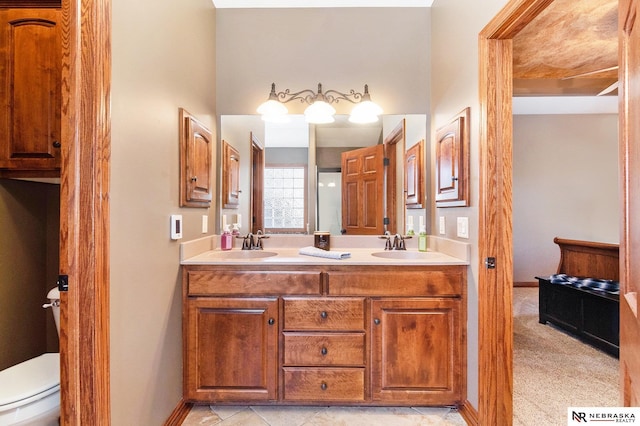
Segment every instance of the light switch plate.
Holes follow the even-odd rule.
[[[461,238],[469,238],[469,222],[468,217],[457,217],[457,236]]]
[[[170,235],[172,240],[177,240],[182,238],[182,215],[171,215],[170,218]]]
[[[439,219],[439,234],[441,235],[445,235],[446,233],[446,227],[445,216],[440,216]]]
[[[208,215],[202,215],[202,233],[207,233],[208,231]]]

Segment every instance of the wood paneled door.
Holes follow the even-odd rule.
[[[384,219],[385,215],[384,192],[384,145],[371,146],[342,153],[342,217],[343,231],[349,235],[382,235],[384,231]]]

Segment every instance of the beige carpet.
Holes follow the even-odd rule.
[[[552,326],[538,323],[538,288],[514,288],[514,426],[563,426],[567,424],[567,407],[619,406],[618,383],[618,359],[581,342],[568,334]]]

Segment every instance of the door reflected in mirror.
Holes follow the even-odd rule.
[[[238,211],[250,218],[250,224],[243,224],[242,232],[255,232],[260,228],[266,233],[312,233],[316,231],[327,231],[334,235],[378,234],[388,230],[393,233],[403,232],[406,212],[404,200],[404,161],[406,148],[426,137],[426,114],[386,115],[377,123],[363,124],[350,123],[347,116],[336,115],[335,123],[311,125],[304,121],[304,116],[291,115],[289,123],[265,123],[257,115],[221,117],[220,138],[235,146],[242,157],[251,159],[240,165],[242,178],[240,184],[242,190]],[[363,183],[349,195],[345,190],[344,167],[342,163],[343,152],[384,144],[384,157],[389,158],[390,166],[375,166],[382,176],[379,183]],[[374,220],[365,213],[373,211],[360,200],[380,200],[382,206],[376,213],[384,227],[362,232],[362,227],[350,227],[345,213],[365,228]],[[287,168],[293,170],[305,167],[304,182],[288,176]],[[268,183],[265,175],[269,169],[281,169],[277,178]],[[365,157],[364,166],[371,167],[372,163]]]

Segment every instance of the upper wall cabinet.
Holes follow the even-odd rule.
[[[215,142],[211,131],[184,109],[180,108],[179,112],[180,118],[180,143],[181,147],[180,166],[180,206],[187,207],[211,207],[214,184],[212,177],[213,146]]]
[[[405,191],[406,195],[405,204],[407,208],[423,208],[424,179],[423,166],[423,160],[424,140],[421,140],[408,149],[405,156]]]
[[[61,9],[40,8],[36,9],[21,8],[19,9],[0,9],[0,176],[11,177],[54,177],[59,176],[61,162],[61,28]]]
[[[470,108],[466,108],[452,119],[449,123],[437,130],[436,135],[435,160],[436,207],[456,207],[469,205],[469,126]]]
[[[240,189],[239,188],[239,181],[240,159],[238,151],[224,140],[222,142],[222,171],[223,175],[222,180],[222,196],[223,208],[230,209],[238,208],[239,204]]]

